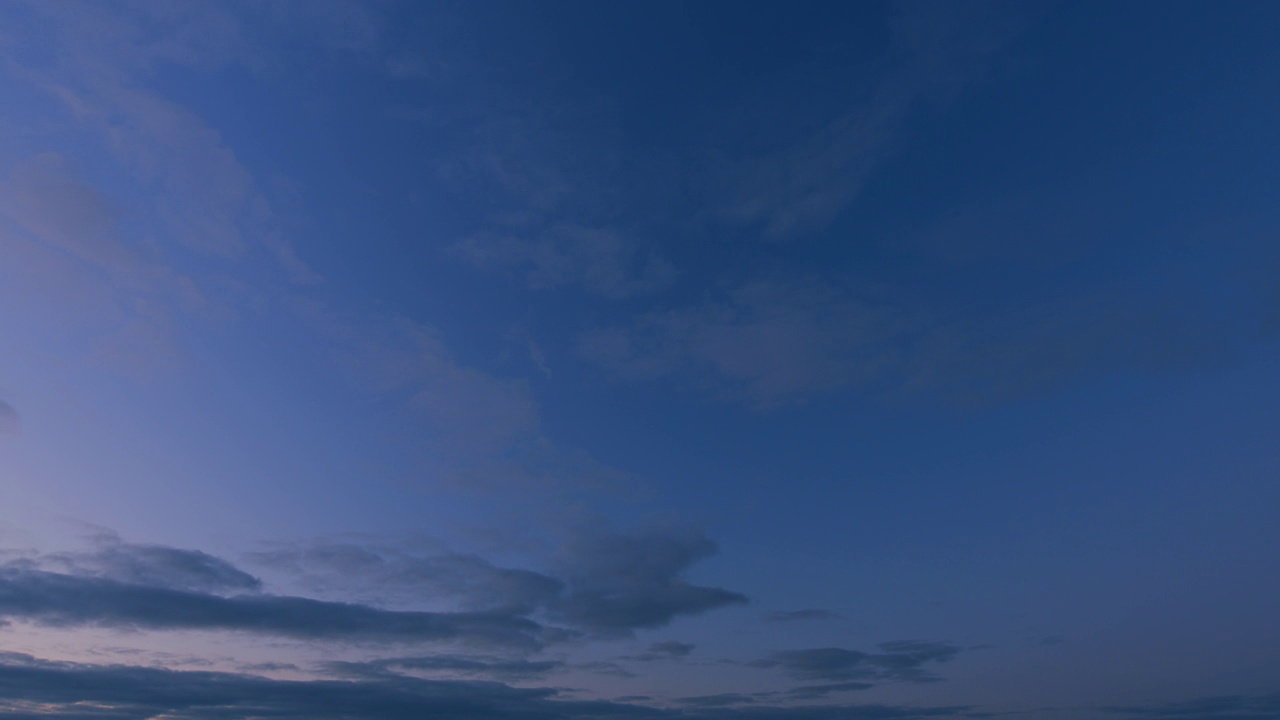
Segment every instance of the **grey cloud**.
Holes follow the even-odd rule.
[[[899,340],[907,336],[911,326],[899,311],[860,300],[848,292],[822,282],[759,281],[732,288],[721,301],[690,308],[643,316],[632,328],[601,330],[584,335],[580,344],[581,355],[627,378],[642,379],[677,373],[711,377],[729,395],[766,407],[873,379],[900,363]]]
[[[439,613],[383,610],[363,605],[329,602],[299,597],[247,594],[227,597],[186,590],[130,583],[108,578],[48,572],[27,567],[25,563],[0,567],[0,617],[54,626],[84,625],[159,630],[214,630],[247,632],[316,640],[343,640],[401,642],[457,640],[527,647],[539,647],[542,628],[529,619],[494,613]]]
[[[251,555],[264,565],[293,575],[311,588],[328,593],[341,592],[342,585],[364,587],[366,600],[407,600],[425,595],[457,604],[462,609],[520,616],[543,613],[569,626],[598,634],[626,634],[636,629],[662,627],[676,617],[701,613],[748,601],[737,592],[693,584],[683,576],[695,563],[716,553],[716,545],[699,530],[688,528],[660,528],[632,533],[605,531],[580,531],[562,548],[554,574],[495,566],[482,558],[437,547],[414,548],[404,545],[365,543],[317,543]],[[685,646],[675,642],[657,644],[649,652],[678,656]]]
[[[256,553],[249,556],[264,566],[291,574],[312,589],[329,593],[360,589],[352,595],[367,600],[411,601],[424,595],[451,600],[467,610],[500,610],[515,614],[526,614],[553,601],[563,591],[564,583],[559,579],[531,570],[498,567],[476,555],[457,553],[440,548],[417,549],[408,545],[347,542],[315,542],[297,546]]]
[[[912,99],[901,88],[890,86],[876,93],[865,106],[833,120],[819,132],[796,146],[772,155],[735,163],[723,172],[732,179],[726,198],[721,202],[720,217],[731,222],[760,225],[761,235],[770,240],[786,239],[826,227],[862,189],[874,171],[890,153]]]
[[[755,697],[739,693],[723,693],[721,694],[683,697],[678,700],[681,704],[700,707],[719,707],[732,705],[747,704],[755,702]]]
[[[622,678],[634,678],[639,676],[616,662],[608,661],[589,661],[572,665],[573,669],[583,670],[594,674]]]
[[[928,3],[902,3],[896,10],[892,47],[888,58],[891,68],[879,84],[866,89],[862,102],[832,117],[816,131],[776,152],[729,164],[720,171],[726,178],[717,207],[722,220],[758,227],[763,238],[770,240],[792,239],[824,228],[855,200],[882,164],[897,150],[913,112],[924,103],[944,103],[985,70],[988,61],[1024,26],[1028,12],[1013,3],[950,4]]]
[[[560,660],[535,660],[504,658],[484,656],[431,655],[426,656],[387,658],[364,662],[329,663],[328,667],[338,673],[358,677],[380,676],[407,671],[428,672],[439,672],[508,680],[540,677],[563,669],[566,665]]]
[[[7,60],[22,71],[17,75],[61,102],[80,124],[98,133],[103,146],[129,175],[133,188],[152,200],[147,210],[132,217],[147,217],[146,233],[201,255],[235,259],[255,252],[274,262],[294,281],[308,283],[319,279],[298,256],[282,232],[268,197],[217,132],[184,108],[148,90],[148,80],[157,67],[172,64],[208,71],[235,65],[260,71],[282,56],[243,28],[249,6],[186,6],[177,8],[158,3],[96,5],[89,3],[25,3],[25,11],[5,12],[4,21],[13,28]],[[64,184],[58,192],[71,201],[69,218],[42,223],[46,238],[75,239],[74,252],[92,252],[99,262],[120,263],[120,251],[106,244],[103,224],[110,216],[86,213],[88,196]],[[303,25],[301,15],[317,15],[300,7],[285,28]],[[86,246],[86,230],[94,230],[99,239]],[[50,49],[50,53],[31,53],[28,44]],[[46,56],[55,60],[47,64],[31,59]]]
[[[433,681],[401,676],[391,676],[357,681],[339,680],[284,681],[239,674],[172,670],[115,665],[103,666],[45,661],[12,652],[0,655],[0,718],[33,718],[32,704],[40,704],[38,716],[47,720],[114,719],[167,716],[191,720],[230,720],[243,717],[333,720],[366,717],[391,720],[427,717],[472,718],[498,720],[608,720],[619,718],[714,720],[742,717],[770,720],[914,720],[925,718],[973,716],[969,707],[915,708],[883,705],[705,708],[674,711],[623,702],[559,700],[556,690],[542,688],[520,689],[490,682]]]
[[[47,556],[46,560],[65,567],[79,575],[106,578],[128,584],[202,592],[239,591],[253,591],[261,589],[261,581],[221,559],[200,551],[179,549],[160,546],[128,544],[109,534],[98,539],[98,548],[91,552],[67,553]]]
[[[838,614],[822,609],[811,608],[793,611],[776,611],[769,613],[764,616],[764,620],[768,622],[783,622],[829,620],[840,618]]]
[[[21,419],[16,409],[10,404],[0,399],[0,435],[15,434],[19,432],[21,427]]]
[[[350,583],[370,582],[399,592],[401,598],[452,599],[461,610],[440,612],[388,608],[382,605],[260,593],[260,580],[219,558],[197,551],[125,543],[111,535],[102,535],[93,551],[25,556],[0,565],[0,621],[16,620],[52,626],[96,626],[127,629],[232,631],[315,640],[365,641],[383,643],[441,641],[534,649],[587,632],[602,635],[626,634],[638,628],[661,627],[677,616],[697,614],[747,600],[736,592],[689,583],[682,575],[693,563],[715,552],[715,545],[698,530],[667,528],[632,534],[594,533],[581,536],[564,551],[564,579],[527,570],[497,567],[476,556],[442,552],[419,557],[373,545],[321,544],[263,556],[278,569],[327,567]],[[400,665],[463,671],[514,674],[550,671],[555,666],[524,663],[502,665],[489,658],[427,657],[399,660]],[[693,646],[672,641],[653,645],[648,654],[671,659],[686,656]],[[530,617],[551,617],[568,627],[545,626]]]
[[[395,405],[405,416],[405,430],[395,438],[413,472],[451,481],[456,485],[507,499],[526,517],[534,508],[562,507],[562,491],[572,489],[578,499],[587,491],[614,492],[631,482],[630,476],[595,460],[588,453],[554,444],[542,432],[537,404],[526,382],[500,377],[457,363],[435,328],[396,316],[353,316],[336,313],[321,305],[299,301],[293,308],[301,321],[318,332],[330,344],[338,360],[365,391]]]
[[[615,231],[570,225],[554,227],[531,238],[512,233],[491,232],[470,237],[454,247],[455,254],[483,268],[511,268],[521,273],[531,288],[540,289],[579,285],[590,292],[613,299],[655,292],[669,286],[675,278],[675,269],[668,261]]]
[[[672,658],[683,658],[688,656],[696,647],[694,644],[675,641],[666,641],[653,644],[649,647],[648,652],[650,654]]]
[[[1280,716],[1280,693],[1257,695],[1228,695],[1200,698],[1176,703],[1104,707],[1103,711],[1137,720],[1269,720]]]
[[[675,641],[665,641],[650,645],[645,652],[634,655],[621,656],[617,659],[646,662],[681,660],[689,656],[696,647],[694,644]]]
[[[589,533],[576,538],[565,550],[565,576],[569,593],[552,607],[554,614],[573,624],[601,633],[626,632],[634,629],[660,627],[679,615],[691,615],[746,602],[748,598],[738,593],[719,588],[694,585],[683,578],[684,572],[697,561],[717,553],[716,544],[698,530],[686,528],[667,528],[629,534]]]
[[[755,668],[778,668],[793,676],[808,679],[838,681],[902,681],[923,682],[937,679],[926,671],[925,666],[932,663],[944,663],[954,658],[960,651],[960,647],[944,642],[897,641],[879,644],[879,652],[869,653],[839,648],[818,648],[777,652],[763,659],[748,663]]]
[[[845,681],[845,682],[798,686],[789,689],[780,694],[790,699],[805,700],[822,698],[832,694],[866,690],[874,687],[874,683],[859,681]]]
[[[1195,295],[1173,296],[1166,289],[1156,293],[1134,286],[1097,288],[1066,299],[996,310],[960,319],[953,310],[929,306],[913,307],[902,300],[860,295],[850,289],[811,277],[803,281],[766,280],[732,287],[718,301],[639,317],[630,327],[603,328],[581,336],[578,353],[624,379],[647,380],[670,376],[690,378],[728,398],[767,408],[846,388],[860,388],[894,396],[909,393],[929,393],[963,405],[1001,402],[1046,392],[1081,377],[1112,372],[1155,372],[1211,366],[1226,359],[1241,342],[1242,332],[1228,319],[1211,317]]]
[[[128,270],[137,261],[121,243],[117,233],[116,209],[103,194],[83,181],[67,159],[57,154],[45,153],[15,167],[7,181],[0,184],[0,213],[25,229],[41,241],[88,262],[117,271]]]

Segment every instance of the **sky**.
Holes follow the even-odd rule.
[[[0,718],[95,719],[905,720],[1000,717],[1055,720],[1269,720],[1280,714],[1280,261],[1280,5],[1268,2],[576,2],[0,0]]]

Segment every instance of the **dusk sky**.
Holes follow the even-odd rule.
[[[1274,720],[1280,717],[1280,2],[828,2],[0,0],[0,720],[214,720],[924,720]]]

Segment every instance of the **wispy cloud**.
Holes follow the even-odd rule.
[[[700,531],[690,528],[666,528],[625,535],[594,533],[577,536],[565,547],[564,574],[571,590],[554,608],[555,614],[573,624],[602,633],[612,633],[663,626],[677,616],[692,615],[748,602],[746,596],[726,589],[695,585],[682,576],[697,561],[714,555],[718,550],[717,545]]]
[[[879,651],[870,653],[833,647],[775,652],[766,658],[748,663],[754,668],[779,668],[797,678],[843,682],[852,681],[868,682],[901,681],[921,682],[935,680],[925,669],[927,665],[948,662],[959,654],[960,647],[944,642],[897,641],[882,643],[877,646]]]
[[[821,282],[798,283],[762,281],[732,288],[723,301],[643,316],[632,328],[612,328],[590,332],[581,337],[580,350],[585,357],[631,379],[653,378],[674,373],[711,377],[726,395],[767,407],[878,378],[885,370],[899,364],[897,338],[911,330],[901,312],[860,300],[850,293]]]
[[[224,560],[201,551],[158,546],[126,543],[113,533],[101,533],[93,538],[94,549],[89,551],[56,553],[43,556],[42,562],[71,575],[112,580],[127,584],[197,592],[240,592],[261,590],[262,584],[259,579]]]
[[[1280,693],[1255,695],[1224,695],[1201,698],[1180,702],[1159,704],[1114,706],[1102,708],[1105,712],[1138,720],[1260,720],[1280,716]]]
[[[355,640],[373,642],[457,641],[531,648],[585,632],[608,635],[667,625],[674,617],[697,614],[747,601],[740,593],[692,584],[682,577],[691,564],[715,551],[715,545],[696,530],[664,529],[631,534],[594,533],[569,544],[560,557],[563,579],[531,570],[500,568],[476,556],[444,552],[416,555],[389,547],[323,544],[259,553],[255,558],[278,571],[302,573],[314,583],[328,572],[349,585],[356,580],[371,586],[375,596],[391,591],[405,609],[390,609],[372,604],[263,593],[261,581],[224,560],[199,551],[125,543],[104,535],[92,551],[29,556],[0,565],[0,617],[53,626],[95,626],[160,630],[212,630],[266,634],[313,640]],[[455,606],[453,611],[423,611],[422,598]],[[657,645],[655,651],[678,657],[685,645]],[[545,615],[563,625],[555,628],[533,619]]]
[[[418,656],[384,658],[361,662],[331,662],[325,667],[339,675],[358,678],[384,677],[414,672],[464,676],[509,681],[541,677],[566,669],[566,663],[559,660],[535,660],[486,656],[442,654]]]
[[[337,719],[355,716],[392,720],[436,716],[522,720],[612,720],[616,718],[715,720],[743,717],[767,720],[906,720],[971,716],[971,707],[912,707],[880,705],[844,706],[756,706],[748,708],[719,708],[715,702],[690,703],[695,709],[676,711],[620,702],[568,700],[550,688],[515,688],[497,683],[429,680],[400,676],[347,680],[283,681],[248,675],[46,661],[10,652],[0,657],[0,718],[42,717],[51,720],[76,720],[172,716],[196,720],[219,720],[230,717]]]
[[[297,321],[321,339],[322,347],[351,383],[368,396],[393,404],[405,423],[400,434],[406,441],[404,449],[409,472],[430,477],[433,483],[445,480],[460,488],[488,491],[498,487],[520,498],[522,513],[537,504],[561,508],[560,499],[569,488],[579,493],[620,493],[630,489],[635,479],[580,450],[554,443],[542,432],[539,408],[527,381],[503,377],[458,361],[433,326],[397,316],[373,313],[343,313],[316,301],[297,301],[289,309]]]
[[[180,247],[197,255],[232,260],[256,253],[272,259],[288,278],[305,284],[319,278],[300,258],[282,232],[266,193],[218,132],[193,113],[150,89],[155,73],[163,66],[205,70],[238,65],[261,71],[273,53],[245,30],[244,6],[171,8],[159,2],[104,6],[90,3],[18,3],[28,11],[7,13],[29,43],[38,41],[55,50],[48,55],[27,53],[24,46],[5,47],[8,72],[61,103],[107,158],[116,163],[115,178],[127,178],[132,200],[146,199],[144,207],[131,208],[130,218],[147,220],[132,231],[150,243],[166,247]],[[81,253],[91,253],[99,260],[120,263],[120,251],[106,246],[110,216],[92,202],[93,195],[80,186],[34,177],[73,205],[67,219],[42,223],[44,234]],[[29,60],[40,57],[53,58],[49,63]],[[314,17],[319,13],[309,10],[298,14]]]
[[[893,40],[882,79],[866,91],[862,99],[833,117],[814,132],[769,154],[732,160],[723,169],[722,193],[717,204],[719,217],[726,222],[755,226],[764,240],[777,241],[800,238],[825,228],[858,196],[881,165],[896,152],[913,112],[922,106],[943,103],[984,73],[990,58],[1025,25],[1028,10],[1010,2],[955,5],[927,2],[898,3],[893,20]]]
[[[329,602],[298,597],[249,594],[229,596],[126,582],[105,577],[50,572],[12,564],[0,568],[0,617],[58,627],[97,626],[123,629],[228,631],[282,636],[313,641],[346,640],[404,643],[461,640],[470,642],[533,647],[539,646],[540,625],[524,618],[496,613],[439,613],[383,610],[363,605]]]
[[[552,572],[499,567],[476,555],[455,553],[444,548],[349,542],[310,544],[253,554],[252,558],[270,568],[294,576],[321,593],[355,585],[366,589],[368,596],[399,604],[425,596],[466,610],[536,616],[540,612],[566,627],[606,636],[664,626],[677,617],[698,614],[747,602],[746,596],[729,590],[693,584],[684,575],[695,563],[716,553],[716,545],[700,531],[692,528],[665,527],[627,533],[598,529],[577,529],[551,559]],[[649,651],[677,657],[686,646],[680,643],[657,644]]]
[[[16,434],[21,429],[21,419],[16,409],[10,404],[4,400],[0,400],[0,435],[9,435]]]
[[[651,249],[647,250],[618,231],[572,225],[559,225],[542,231],[533,239],[514,232],[491,231],[470,237],[453,247],[455,253],[480,267],[509,268],[521,274],[531,289],[544,289],[576,285],[594,294],[613,299],[653,293],[664,289],[674,281],[676,274],[675,266]]]
[[[827,610],[814,608],[791,611],[776,611],[766,614],[763,618],[768,622],[817,621],[839,619],[839,615]]]
[[[581,335],[579,354],[626,380],[682,378],[723,398],[768,408],[844,389],[861,388],[887,396],[905,393],[932,393],[956,402],[980,404],[1034,396],[1093,373],[1150,372],[1205,366],[1230,355],[1241,337],[1231,322],[1216,321],[1196,306],[1196,294],[1153,293],[1135,285],[1083,289],[1072,297],[965,314],[924,300],[909,301],[886,291],[859,293],[851,283],[837,284],[813,277],[796,281],[763,280],[731,287],[716,301],[641,316],[629,326],[604,327]]]

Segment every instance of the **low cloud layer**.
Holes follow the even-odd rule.
[[[63,553],[47,556],[45,561],[72,574],[114,580],[128,584],[200,592],[240,592],[261,590],[262,584],[259,579],[224,560],[200,551],[157,546],[125,543],[113,534],[106,534],[96,539],[94,550],[87,552]]]
[[[518,646],[538,647],[543,627],[528,619],[494,613],[441,613],[383,610],[368,606],[285,596],[246,594],[230,597],[99,577],[52,572],[12,565],[0,569],[0,617],[52,626],[96,626],[127,629],[236,631],[275,635],[308,640],[346,640],[396,642],[460,640]]]
[[[579,532],[559,550],[553,573],[497,566],[480,557],[439,548],[353,542],[316,543],[258,553],[253,557],[265,566],[292,575],[318,591],[336,590],[338,585],[364,587],[369,595],[401,601],[424,596],[447,600],[464,610],[527,615],[542,613],[556,623],[600,635],[624,635],[638,629],[662,627],[677,617],[692,615],[747,602],[745,595],[728,590],[691,583],[685,576],[694,564],[717,553],[717,546],[698,529],[669,527],[626,533],[599,530]]]
[[[605,633],[664,626],[678,615],[690,615],[748,602],[747,596],[724,589],[694,585],[682,577],[695,562],[715,555],[719,548],[698,530],[673,528],[625,535],[597,534],[579,537],[566,548],[566,576],[570,589],[568,595],[554,605],[554,613],[572,624]]]
[[[387,720],[429,717],[545,720],[610,720],[616,718],[707,720],[735,717],[799,720],[903,720],[965,716],[970,707],[915,708],[879,705],[858,706],[756,707],[747,711],[711,708],[680,712],[618,702],[566,700],[556,690],[514,688],[494,682],[435,681],[399,676],[359,680],[283,681],[245,675],[170,670],[117,665],[101,666],[39,660],[27,655],[0,653],[0,718],[29,718],[38,716],[47,720],[100,720],[163,716],[193,720],[223,720],[240,717],[330,720],[365,717]]]
[[[1106,712],[1134,720],[1269,720],[1280,716],[1280,692],[1260,695],[1226,695],[1200,698],[1176,703],[1145,705],[1115,706],[1104,708]]]
[[[777,668],[796,678],[837,682],[896,681],[924,682],[937,679],[927,671],[926,665],[948,662],[960,652],[960,647],[943,642],[896,641],[878,644],[878,652],[871,653],[832,647],[775,652],[766,658],[751,662],[751,666],[761,668]]]
[[[745,596],[723,589],[692,584],[683,575],[693,563],[714,553],[716,546],[699,531],[666,529],[633,534],[595,533],[567,546],[563,555],[563,579],[526,569],[500,568],[477,556],[442,551],[419,555],[373,545],[323,544],[259,555],[259,559],[279,569],[325,571],[355,584],[396,591],[401,597],[450,602],[457,609],[431,613],[416,607],[389,609],[383,603],[326,600],[264,593],[259,579],[224,560],[199,551],[125,543],[112,536],[103,536],[91,551],[30,557],[0,565],[0,618],[54,626],[95,626],[128,629],[238,631],[303,639],[378,642],[457,641],[536,650],[553,641],[584,633],[612,636],[664,625],[678,616],[695,614],[746,601]],[[676,656],[688,651],[680,643],[659,643],[651,651]]]
[[[793,611],[777,611],[766,614],[763,618],[768,622],[784,622],[830,620],[839,618],[841,616],[827,610],[813,608]]]

